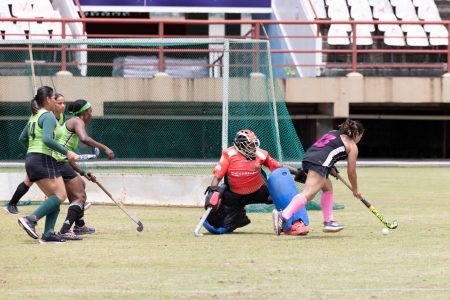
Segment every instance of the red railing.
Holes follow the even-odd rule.
[[[202,35],[171,35],[165,31],[167,25],[180,25],[191,26],[200,25],[204,26],[211,25],[250,25],[251,29],[246,36],[223,36],[227,38],[246,38],[275,40],[288,38],[305,40],[320,39],[326,41],[327,35],[293,35],[287,36],[262,34],[262,27],[277,26],[315,25],[318,29],[335,24],[351,24],[352,32],[356,32],[356,26],[363,24],[385,25],[390,24],[404,25],[408,24],[429,25],[444,25],[450,32],[450,21],[342,21],[320,20],[305,21],[291,20],[286,21],[264,20],[186,20],[164,19],[99,19],[83,18],[81,19],[40,19],[39,21],[59,23],[61,27],[61,38],[67,38],[66,25],[70,23],[82,24],[83,29],[95,24],[131,24],[143,26],[148,25],[157,26],[157,32],[153,34],[89,34],[82,35],[88,38],[172,38],[180,37],[206,38]],[[450,51],[448,46],[410,47],[388,47],[376,42],[383,39],[383,35],[372,35],[375,44],[371,48],[359,46],[355,43],[358,37],[355,33],[351,38],[352,41],[349,46],[343,46],[338,49],[332,47],[321,49],[271,49],[272,55],[319,53],[324,54],[346,54],[352,57],[350,62],[313,64],[305,62],[284,64],[280,63],[273,64],[275,68],[296,67],[320,67],[324,68],[335,67],[348,68],[355,72],[363,68],[434,68],[445,72],[450,69]],[[387,62],[376,63],[364,62],[358,63],[358,56],[363,54],[369,55],[374,54],[437,54],[446,56],[446,61],[441,63],[423,62],[391,63]],[[158,67],[160,71],[165,71],[164,55],[170,51],[161,45],[158,49]],[[67,70],[67,51],[80,51],[63,47],[58,51],[61,51],[61,70]],[[37,19],[0,18],[0,22],[36,22]],[[0,41],[0,50],[17,50],[21,47],[15,48],[2,46]],[[104,51],[98,49],[90,48],[82,51]],[[450,45],[450,35],[446,35],[446,38]],[[192,52],[200,52],[200,49],[191,49]]]

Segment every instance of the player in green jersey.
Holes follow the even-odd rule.
[[[19,214],[19,211],[17,207],[17,204],[20,200],[29,190],[33,183],[29,179],[26,175],[24,179],[18,186],[12,197],[8,203],[4,208],[8,213],[13,214]],[[65,106],[65,99],[63,95],[55,92],[56,103],[53,112],[57,120],[57,126],[62,126],[65,122],[66,119],[64,114]],[[39,108],[34,105],[36,105],[34,100],[32,100],[32,105],[31,105],[33,112],[37,112]]]
[[[66,239],[77,240],[82,239],[78,235],[95,233],[95,229],[85,225],[84,220],[84,206],[86,201],[85,183],[80,176],[85,176],[88,180],[95,181],[95,176],[85,172],[75,162],[67,162],[65,156],[57,155],[58,167],[64,179],[70,203],[66,218],[60,230],[60,235]],[[62,128],[62,134],[58,142],[69,150],[73,150],[77,148],[80,141],[89,146],[98,148],[106,154],[110,160],[115,158],[114,152],[109,148],[103,144],[95,140],[88,135],[86,131],[85,126],[91,122],[92,118],[92,108],[90,103],[83,99],[79,99],[72,103],[68,107],[68,111],[73,117],[67,120]],[[71,227],[75,221],[73,232],[71,231]],[[80,174],[79,176],[75,171]]]
[[[67,195],[63,180],[57,167],[56,160],[53,156],[55,152],[59,152],[67,156],[68,160],[74,162],[79,158],[77,154],[65,148],[56,142],[58,137],[57,122],[53,113],[56,101],[54,92],[52,88],[47,86],[43,86],[38,89],[36,94],[33,99],[38,109],[31,116],[19,139],[22,144],[28,148],[25,165],[28,178],[31,182],[35,182],[48,198],[31,214],[18,219],[19,224],[33,239],[38,239],[38,235],[35,230],[36,222],[45,216],[46,218],[44,232],[40,240],[41,243],[55,242],[57,243],[66,241],[54,232],[54,228],[60,209],[60,204],[65,201]]]

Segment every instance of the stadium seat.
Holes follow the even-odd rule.
[[[429,46],[427,35],[425,31],[421,25],[409,25],[408,30],[406,34],[406,41],[409,46]]]
[[[387,22],[388,21],[398,21],[398,20],[395,15],[391,12],[385,10],[385,11],[379,13],[378,19],[381,21]],[[400,25],[396,24],[380,24],[379,23],[378,28],[380,31],[385,31],[390,30],[391,27],[398,27],[401,31]]]
[[[32,18],[33,16],[33,10],[31,2],[27,0],[14,0],[16,1],[6,0],[11,2],[11,14],[13,17],[24,18]]]
[[[372,12],[368,2],[360,1],[356,1],[354,0],[353,2],[349,2],[349,4],[352,3],[351,7],[350,12],[351,17],[355,20],[362,21],[373,21]],[[369,32],[371,32],[375,31],[375,25],[371,24],[368,24],[364,25],[359,25],[369,27]]]
[[[331,25],[328,32],[327,43],[330,45],[349,45],[350,43],[348,34],[347,30],[348,26],[344,24],[331,24]]]
[[[389,1],[387,0],[377,0],[373,2],[373,17],[376,19],[380,19],[380,16],[384,14],[390,14],[394,15],[393,9]]]
[[[444,46],[448,45],[448,31],[444,25],[428,25],[429,33],[429,39],[430,45],[435,46],[439,46],[444,45]]]
[[[54,10],[52,5],[51,4],[48,0],[40,0],[42,1],[37,1],[33,6],[33,16],[39,18],[51,18],[54,16],[53,13]]]
[[[48,26],[46,23],[40,22],[30,22],[29,37],[29,39],[41,40],[44,39],[49,39],[50,37]]]
[[[386,45],[393,46],[405,46],[406,44],[404,36],[402,31],[399,25],[389,25],[385,28],[384,35],[384,42]]]
[[[356,44],[359,45],[371,45],[373,44],[373,40],[371,36],[371,29],[370,25],[356,25]],[[354,34],[351,34],[351,38],[352,36]],[[350,40],[353,41],[353,39]]]
[[[440,20],[440,16],[439,11],[434,1],[427,1],[419,6],[418,5],[418,10],[417,14],[420,19],[425,20]]]
[[[343,0],[327,0],[328,8],[328,15],[331,20],[338,21],[345,21],[350,20],[350,15],[348,9],[347,3]],[[345,28],[345,31],[351,31],[352,29],[350,24],[338,24]]]
[[[393,1],[391,1],[392,6],[396,7],[395,13],[398,18],[403,20],[406,19],[410,20],[417,19],[418,19],[415,8],[411,1],[412,0],[398,0],[393,3]],[[395,5],[393,4],[396,3]]]
[[[21,25],[11,22],[4,22],[5,28],[5,34],[4,39],[7,40],[24,40],[26,39],[26,35],[24,30]]]

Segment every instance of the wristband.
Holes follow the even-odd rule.
[[[83,170],[79,173],[80,175],[81,176],[85,176],[86,172]]]

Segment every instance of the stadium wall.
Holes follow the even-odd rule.
[[[422,103],[427,104],[450,103],[450,76],[434,77],[364,77],[357,74],[350,74],[344,77],[296,78],[280,79],[280,84],[287,103],[326,103],[333,104],[333,109],[331,113],[332,117],[348,117],[350,103]],[[74,78],[70,76],[42,77],[40,83],[56,87],[70,101],[81,98],[88,99],[93,105],[95,116],[102,116],[104,111],[104,102],[119,101],[165,101],[169,102],[198,101],[222,102],[222,79],[212,78],[173,78],[163,74],[150,78],[120,78],[98,77],[76,77],[76,85],[81,87],[72,93],[64,91],[73,91]],[[3,90],[0,94],[0,102],[19,102],[30,101],[29,89],[17,89],[18,86],[29,86],[29,78],[22,76],[1,77]],[[230,80],[230,91],[249,91],[252,89],[241,87],[246,85],[250,86],[255,78],[235,78]]]
[[[95,173],[96,177],[109,192],[118,200],[123,201],[124,204],[143,205],[153,205],[162,206],[166,205],[187,206],[202,206],[204,202],[204,190],[211,183],[212,175],[166,175],[144,174],[109,174]],[[9,200],[14,193],[18,183],[22,182],[25,174],[25,172],[19,173],[0,173],[0,200]],[[95,203],[112,203],[108,196],[94,183],[86,181],[86,190],[88,202]],[[44,201],[44,195],[40,189],[34,184],[21,200]]]

